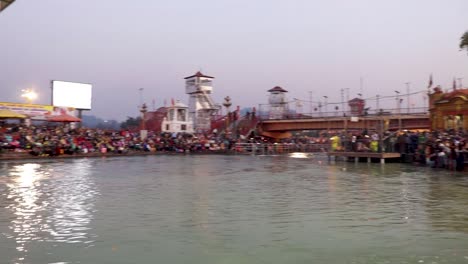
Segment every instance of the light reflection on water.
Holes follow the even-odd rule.
[[[92,247],[95,235],[89,232],[89,224],[92,219],[95,196],[99,195],[90,176],[91,165],[89,160],[80,160],[75,162],[67,164],[67,168],[63,169],[53,163],[28,163],[10,166],[8,176],[1,180],[6,183],[6,201],[8,205],[4,207],[10,212],[9,217],[10,221],[9,230],[3,234],[6,238],[15,240],[17,254],[16,263],[35,263],[27,258],[31,250],[38,250],[37,244],[49,243],[53,246],[57,243],[82,243]]]
[[[25,245],[26,243],[40,239],[37,234],[41,230],[43,222],[42,217],[38,212],[42,209],[42,204],[38,201],[39,197],[38,189],[41,183],[40,179],[47,176],[47,174],[39,171],[41,166],[38,164],[27,164],[14,166],[10,174],[13,180],[6,185],[10,191],[7,197],[7,199],[15,201],[6,208],[10,209],[14,216],[11,222],[10,230],[14,233],[10,235],[10,238],[15,238],[17,244],[16,249],[20,252],[27,252]]]
[[[314,158],[233,156],[191,156],[179,155],[80,160],[9,165],[0,168],[0,188],[0,218],[0,255],[19,263],[250,263],[468,263],[468,178],[462,174],[454,174],[447,171],[396,164],[359,164],[340,162],[329,164],[318,156]],[[16,249],[15,256],[7,249]]]

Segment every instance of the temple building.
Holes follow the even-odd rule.
[[[180,133],[194,133],[192,120],[189,116],[188,111],[188,107],[184,104],[178,101],[173,105],[166,108],[166,115],[163,119],[161,126],[161,132]]]
[[[360,98],[355,98],[353,99],[348,101],[348,103],[350,111],[351,116],[360,116],[364,115],[365,100],[364,100]]]
[[[221,107],[213,102],[211,97],[212,89],[212,81],[213,77],[205,75],[200,72],[198,72],[193,75],[184,78],[186,91],[189,96],[189,101],[188,106],[179,101],[175,102],[172,100],[171,106],[165,107],[161,107],[155,111],[150,111],[144,114],[144,119],[145,126],[149,131],[159,132],[184,133],[205,132],[210,130],[213,119],[219,112]]]
[[[144,118],[145,126],[147,130],[152,131],[158,133],[162,132],[162,124],[167,115],[167,107],[161,107],[154,111],[149,111],[145,113]]]
[[[448,92],[443,92],[440,86],[438,86],[433,89],[433,93],[429,93],[429,108],[431,124],[431,128],[435,130],[468,130],[468,88],[460,89],[454,89]]]

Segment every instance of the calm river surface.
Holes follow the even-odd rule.
[[[0,263],[171,263],[230,264],[259,263],[468,263],[468,175],[401,164],[357,164],[343,162],[328,164],[317,159],[300,159],[283,156],[231,156],[213,155],[191,156],[161,156],[152,156],[20,162],[0,162]]]

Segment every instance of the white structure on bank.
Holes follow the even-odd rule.
[[[193,133],[194,131],[193,126],[193,122],[189,115],[188,107],[184,104],[178,101],[167,108],[167,113],[162,122],[161,127],[161,132],[180,133]]]
[[[287,113],[288,113],[288,104],[286,96],[287,91],[282,88],[278,86],[277,86],[267,91],[270,92],[269,101],[270,108],[269,115],[269,119],[280,119],[285,118]]]
[[[188,105],[189,116],[193,121],[194,131],[199,132],[209,130],[211,127],[211,120],[213,115],[219,110],[219,106],[215,105],[211,97],[212,89],[212,80],[214,77],[204,75],[200,72],[198,72],[191,76],[185,77],[186,88],[186,92],[189,96],[189,107]]]

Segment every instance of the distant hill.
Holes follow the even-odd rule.
[[[110,129],[118,129],[120,128],[120,124],[118,121],[114,120],[104,120],[104,119],[93,116],[83,115],[82,118],[82,123],[83,127],[93,128]]]

